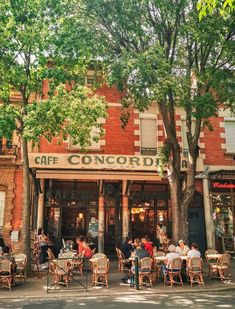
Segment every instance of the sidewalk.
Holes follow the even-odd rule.
[[[163,285],[163,282],[158,282],[153,285],[153,287],[149,287],[141,286],[139,290],[121,282],[122,274],[117,272],[117,261],[112,261],[109,276],[109,287],[91,287],[91,273],[89,272],[87,277],[88,287],[87,292],[77,281],[72,280],[68,288],[61,286],[52,287],[47,294],[47,271],[45,270],[40,273],[40,278],[32,277],[34,278],[28,278],[25,282],[17,281],[11,292],[4,288],[0,288],[0,299],[14,299],[37,298],[45,299],[46,298],[61,298],[84,297],[94,297],[122,295],[145,294],[155,294],[190,293],[220,291],[235,289],[235,260],[233,260],[231,269],[232,275],[232,281],[224,283],[221,283],[220,279],[209,279],[207,275],[208,271],[206,262],[204,261],[203,274],[205,284],[204,288],[195,283],[192,288],[189,283],[185,283],[183,287],[179,285],[175,285],[172,287]],[[81,277],[77,277],[80,282],[85,284],[86,276]]]

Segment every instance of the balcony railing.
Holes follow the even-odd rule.
[[[5,145],[1,145],[0,143],[0,155],[12,155],[16,156],[17,154],[17,146],[15,145],[9,144]]]
[[[141,155],[152,156],[156,156],[157,154],[157,148],[145,148],[141,147]]]

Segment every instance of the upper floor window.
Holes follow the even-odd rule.
[[[0,155],[15,155],[16,153],[16,146],[14,145],[12,145],[12,141],[5,138],[1,138],[0,141]]]
[[[226,151],[229,153],[235,153],[235,117],[230,117],[232,118],[226,118],[224,119],[225,127],[225,131],[226,147]]]
[[[144,114],[144,116],[140,118],[140,130],[141,150],[141,154],[144,155],[156,155],[157,153],[157,123],[156,116],[152,115],[146,116]]]
[[[6,193],[4,191],[0,191],[0,233],[2,233],[3,227],[4,212],[5,204],[5,197]]]

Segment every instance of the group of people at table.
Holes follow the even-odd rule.
[[[141,238],[142,239],[137,238],[132,243],[132,239],[128,238],[126,240],[122,247],[122,251],[125,258],[129,264],[131,276],[130,278],[126,277],[122,278],[122,281],[126,282],[129,278],[131,286],[134,284],[133,279],[135,272],[135,267],[133,262],[136,256],[140,260],[146,257],[150,257],[154,259],[156,256],[157,249],[147,237]],[[201,254],[196,243],[192,243],[190,249],[183,240],[179,240],[178,245],[170,244],[167,250],[167,254],[163,256],[162,261],[165,263],[162,267],[163,274],[167,269],[171,269],[171,264],[173,259],[181,257],[184,262],[185,267],[187,267],[188,262],[191,258],[196,257],[201,257]],[[128,282],[129,284],[129,279]]]

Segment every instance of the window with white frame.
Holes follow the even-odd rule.
[[[182,133],[181,131],[182,135],[182,146],[183,152],[187,152],[189,148],[188,145],[186,130],[186,119],[182,119],[182,125],[181,123],[182,127],[181,126]],[[191,128],[192,134],[193,136],[195,132],[195,127],[196,123],[195,120],[192,120]]]
[[[6,193],[4,191],[0,191],[0,232],[2,232],[3,226],[4,213],[5,203],[5,199]]]
[[[229,153],[235,153],[235,117],[231,117],[231,118],[224,118],[225,130],[226,147],[226,151]]]
[[[100,148],[100,140],[96,141],[91,139],[91,145],[85,148],[88,150],[99,150]],[[71,137],[69,137],[69,148],[73,150],[74,148],[74,150],[79,149],[81,149],[81,147],[79,143],[77,144],[73,144],[73,141]],[[91,130],[91,138],[98,135],[99,133],[99,128],[95,127],[94,126]]]
[[[157,121],[155,117],[149,115],[148,117],[144,116],[140,118],[140,130],[141,150],[141,154],[144,155],[156,155],[157,153]]]

